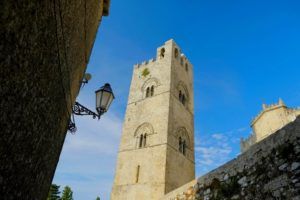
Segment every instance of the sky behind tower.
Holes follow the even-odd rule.
[[[192,0],[188,1],[178,0],[155,0],[149,1],[133,0],[129,1],[111,0],[110,15],[102,20],[94,46],[87,71],[92,74],[92,80],[81,90],[78,101],[91,109],[95,107],[94,91],[107,82],[111,84],[116,97],[109,111],[98,121],[88,117],[76,117],[76,123],[78,130],[75,135],[68,134],[53,182],[62,186],[69,185],[74,191],[74,199],[79,200],[96,199],[97,194],[104,200],[109,199],[114,176],[116,159],[133,67],[137,63],[155,57],[156,49],[169,39],[173,38],[194,66],[195,138],[196,170],[197,177],[213,169],[237,156],[240,151],[239,144],[240,138],[248,136],[251,131],[249,126],[252,118],[257,115],[261,108],[262,103],[275,103],[281,97],[289,107],[295,107],[300,105],[300,84],[299,80],[300,68],[300,2],[295,0],[274,1],[266,1],[256,0],[250,1]]]

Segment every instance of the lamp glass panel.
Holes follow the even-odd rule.
[[[96,93],[96,108],[100,108],[100,105],[102,93],[104,91],[99,91],[97,92]]]
[[[108,110],[114,98],[112,94],[111,94],[107,105],[106,108]]]
[[[100,104],[101,109],[105,109],[103,110],[107,111],[107,106],[109,102],[111,94],[110,92],[104,91],[102,92],[102,96]]]

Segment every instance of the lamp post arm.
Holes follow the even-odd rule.
[[[75,105],[73,107],[73,113],[76,115],[93,115],[91,116],[95,119],[96,118],[100,119],[100,114],[96,114],[96,113],[90,110],[84,106],[77,102],[75,102]]]

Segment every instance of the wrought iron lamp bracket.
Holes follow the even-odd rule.
[[[73,105],[73,110],[72,110],[75,115],[93,115],[91,116],[95,119],[96,118],[100,119],[100,114],[96,114],[96,113],[90,110],[84,106],[77,102],[76,101],[74,107]]]
[[[98,114],[90,110],[84,106],[77,102],[76,101],[72,109],[72,114],[79,115],[91,115],[95,120],[96,118],[100,119],[102,113],[104,112],[101,112]],[[75,123],[74,116],[72,115],[68,125],[68,129],[73,135],[77,130],[77,128]]]

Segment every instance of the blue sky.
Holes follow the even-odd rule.
[[[128,1],[112,0],[109,17],[103,18],[94,46],[87,71],[92,74],[92,80],[81,90],[78,101],[90,108],[94,108],[94,91],[106,82],[111,83],[116,97],[108,113],[104,115],[100,121],[94,120],[88,117],[75,117],[78,130],[75,136],[68,133],[53,182],[62,186],[69,185],[74,191],[75,200],[95,199],[98,194],[104,200],[108,199],[113,180],[116,158],[121,132],[122,123],[126,107],[133,65],[155,56],[156,48],[164,43],[167,39],[173,38],[194,66],[195,120],[195,132],[196,174],[199,176],[235,157],[240,152],[239,143],[240,137],[246,137],[251,131],[249,125],[251,120],[261,109],[261,103],[277,103],[279,96],[291,107],[300,106],[300,11],[300,1],[264,1],[258,0],[246,1],[188,0],[156,0],[148,1],[134,0]]]

